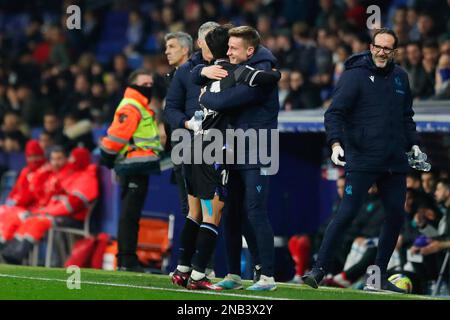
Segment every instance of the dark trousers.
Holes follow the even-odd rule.
[[[254,263],[260,263],[262,267],[261,274],[268,276],[273,276],[274,268],[274,240],[272,228],[268,219],[267,204],[269,181],[269,176],[260,175],[260,169],[252,169],[248,170],[230,170],[228,182],[228,194],[224,219],[224,231],[229,272],[235,274],[240,274],[240,265],[242,242],[242,234],[244,234]]]
[[[138,265],[138,261],[136,253],[139,228],[139,222],[147,193],[148,187],[148,175],[135,175],[131,176],[120,176],[121,194],[121,210],[118,231],[118,252],[117,256],[118,260],[118,266],[132,267]]]
[[[328,226],[319,251],[317,261],[315,266],[323,268],[327,272],[333,259],[337,249],[341,244],[343,234],[354,218],[359,211],[367,195],[368,190],[376,181],[386,215],[379,238],[378,250],[375,260],[375,264],[380,267],[382,273],[386,272],[387,266],[398,239],[399,233],[404,220],[404,206],[406,194],[406,179],[405,174],[393,173],[353,172],[346,173],[346,184],[343,199],[336,215]]]

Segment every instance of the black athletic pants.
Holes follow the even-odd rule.
[[[399,233],[405,217],[404,208],[406,193],[406,178],[405,174],[398,173],[356,172],[347,172],[345,190],[343,199],[336,215],[328,226],[320,248],[315,266],[322,268],[327,272],[338,247],[341,246],[342,236],[347,228],[351,225],[352,221],[359,211],[367,195],[368,190],[376,181],[380,194],[381,198],[386,214],[379,238],[379,242],[375,265],[379,266],[381,273],[385,273],[389,261],[398,239]]]

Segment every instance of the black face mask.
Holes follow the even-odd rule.
[[[153,90],[153,88],[151,87],[143,86],[133,85],[129,85],[129,87],[136,90],[143,95],[150,101],[152,96]]]

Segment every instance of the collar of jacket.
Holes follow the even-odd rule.
[[[136,100],[148,110],[150,111],[149,103],[149,99],[133,88],[127,87],[124,94],[124,98],[130,98]]]

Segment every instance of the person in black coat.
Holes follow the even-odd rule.
[[[303,277],[304,283],[316,289],[324,276],[340,242],[341,234],[350,224],[362,205],[367,191],[373,183],[377,183],[386,216],[381,230],[375,265],[379,267],[379,282],[372,283],[372,277],[368,277],[365,289],[372,291],[386,290],[394,292],[405,293],[388,281],[386,271],[388,263],[395,247],[404,218],[404,206],[406,194],[406,174],[409,169],[406,152],[410,150],[416,158],[421,152],[418,146],[418,137],[413,119],[412,100],[407,74],[403,69],[395,65],[393,61],[398,40],[394,32],[388,29],[379,29],[374,34],[369,52],[365,52],[351,56],[345,63],[345,69],[334,92],[332,104],[325,114],[325,125],[328,142],[332,149],[332,161],[337,165],[345,166],[346,176],[345,194],[342,203],[336,216],[329,225],[321,246],[316,263],[312,270]],[[344,157],[345,149],[345,161],[340,157]]]
[[[274,242],[273,231],[268,218],[267,203],[269,184],[269,175],[268,170],[274,170],[262,164],[260,157],[253,163],[246,161],[230,165],[230,171],[228,179],[228,193],[224,225],[227,244],[227,257],[233,261],[240,260],[241,238],[244,215],[247,215],[249,222],[255,233],[258,251],[262,266],[260,279],[247,290],[276,290],[276,285],[273,277],[274,271]],[[243,83],[220,92],[204,92],[200,97],[200,103],[209,109],[221,112],[228,110],[230,123],[235,129],[252,130],[262,133],[262,129],[267,129],[267,140],[268,150],[271,150],[270,142],[273,129],[277,129],[277,119],[279,108],[279,103],[277,86],[251,87]],[[268,49],[260,45],[260,37],[256,30],[247,26],[235,27],[229,31],[229,48],[227,54],[232,64],[245,64],[259,70],[269,71],[275,67],[276,59]],[[232,276],[239,272],[237,269],[235,273],[231,273],[217,285],[227,289],[242,287],[239,283],[239,278]],[[235,151],[238,158],[249,159],[259,142],[254,145],[245,144],[242,150]]]

